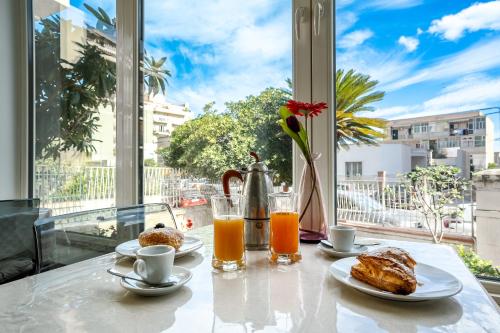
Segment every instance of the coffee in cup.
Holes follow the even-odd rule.
[[[356,231],[355,228],[347,226],[330,226],[329,229],[330,236],[330,240],[333,246],[336,251],[347,252],[351,251],[352,247],[354,246],[355,234]]]
[[[141,277],[145,281],[152,284],[159,284],[167,282],[172,272],[175,255],[175,248],[168,245],[153,245],[155,246],[150,246],[139,249],[136,253],[137,259],[134,263],[133,268],[135,273]]]

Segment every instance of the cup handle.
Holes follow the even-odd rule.
[[[135,273],[139,276],[144,279],[146,279],[146,264],[144,260],[140,259],[136,259],[136,260],[133,265],[133,269]]]

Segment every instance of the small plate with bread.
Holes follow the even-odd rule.
[[[142,247],[154,245],[170,245],[176,249],[175,258],[178,258],[186,255],[202,247],[203,243],[199,238],[191,236],[186,236],[180,231],[174,228],[164,226],[163,224],[159,223],[153,228],[148,229],[140,233],[138,239],[131,240],[120,244],[115,248],[116,252],[121,255],[133,258],[136,258],[136,252]]]
[[[439,299],[452,296],[462,291],[462,283],[455,277],[449,273],[436,267],[421,263],[417,263],[405,250],[393,247],[382,247],[358,256],[338,260],[331,265],[329,270],[333,277],[342,283],[365,293],[378,297],[386,299],[412,302]]]

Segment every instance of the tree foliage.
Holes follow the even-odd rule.
[[[385,137],[386,120],[378,118],[370,118],[356,115],[361,112],[371,112],[375,109],[369,104],[382,100],[385,94],[383,91],[374,91],[378,81],[372,80],[369,75],[357,73],[352,69],[346,72],[342,69],[338,69],[336,73],[336,101],[337,137],[337,148],[344,148],[348,149],[348,144],[360,144],[377,145],[380,139]]]
[[[88,154],[94,152],[95,134],[99,125],[99,108],[113,103],[116,90],[116,64],[96,45],[83,41],[68,45],[61,35],[61,18],[56,15],[39,20],[35,30],[35,71],[36,149],[35,153],[37,159],[57,159],[61,152],[72,150]],[[146,55],[144,69],[144,79],[148,95],[165,94],[165,84],[170,73],[165,67],[166,57],[157,60]],[[84,3],[86,9],[98,19],[94,27],[87,25],[87,29],[94,29],[103,33],[100,38],[108,43],[114,43],[116,38],[116,18],[111,18],[100,6],[96,9]],[[61,45],[69,49],[73,48],[78,55],[75,60],[68,60],[61,56],[62,52]]]
[[[176,128],[172,134],[170,146],[159,151],[167,166],[181,168],[197,176],[211,178],[219,178],[226,169],[243,167],[252,162],[249,152],[256,151],[269,168],[276,171],[276,182],[286,182],[291,183],[292,175],[292,166],[291,161],[292,147],[291,140],[283,134],[277,122],[279,118],[276,110],[290,98],[289,93],[281,89],[268,88],[256,96],[250,96],[240,101],[226,103],[226,111],[221,113],[214,109],[214,103],[207,104],[203,113],[196,118],[187,122]]]
[[[484,276],[500,278],[500,266],[495,266],[491,261],[480,258],[475,252],[470,249],[466,249],[463,245],[457,246],[457,251],[459,255],[462,259],[466,265],[474,275],[479,276]]]
[[[116,82],[115,64],[105,59],[98,47],[85,43],[74,43],[80,55],[76,61],[70,62],[60,57],[61,46],[60,19],[57,15],[40,21],[41,28],[35,31],[36,58],[35,93],[36,123],[36,157],[41,158],[57,158],[61,152],[73,149],[80,152],[89,153],[95,150],[93,143],[93,133],[97,130],[99,118],[98,106],[107,106],[115,92]]]
[[[425,167],[418,167],[413,171],[406,174],[405,178],[409,181],[408,185],[412,198],[417,205],[417,209],[424,215],[427,226],[432,235],[434,242],[439,243],[444,235],[444,226],[443,217],[449,213],[455,213],[449,211],[451,205],[456,201],[462,199],[469,182],[458,175],[461,171],[458,167],[443,165],[437,166]]]

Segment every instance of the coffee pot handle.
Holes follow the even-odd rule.
[[[237,178],[243,181],[243,178],[240,172],[235,170],[228,170],[223,174],[222,179],[223,189],[225,197],[230,195],[230,191],[229,182],[231,178]]]

